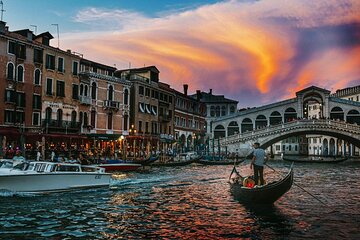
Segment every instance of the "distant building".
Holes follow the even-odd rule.
[[[188,96],[188,86],[189,85],[185,84],[183,93],[178,91],[174,90],[176,100],[175,109],[175,135],[176,145],[175,147],[178,152],[195,151],[193,150],[199,151],[204,150],[205,146],[205,131],[206,123],[205,119],[206,115],[206,107],[205,103],[201,102],[201,94],[199,90],[198,90],[196,95]]]
[[[217,134],[216,130],[213,136],[211,136],[213,130],[212,127],[212,121],[221,117],[225,117],[235,113],[237,112],[237,107],[238,101],[233,100],[225,98],[224,95],[214,95],[212,91],[212,89],[211,88],[209,92],[200,92],[200,102],[205,103],[206,107],[206,132],[208,136],[209,137],[224,137]],[[191,96],[194,98],[197,98],[197,94]]]

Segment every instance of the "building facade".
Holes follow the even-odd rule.
[[[200,91],[197,91],[196,97],[188,96],[188,85],[185,83],[183,92],[173,90],[175,94],[175,122],[174,120],[176,146],[175,144],[174,148],[177,153],[185,152],[190,151],[204,151],[206,146],[205,143],[206,119],[205,121],[206,113],[206,104],[200,101]]]

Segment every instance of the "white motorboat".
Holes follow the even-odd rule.
[[[4,173],[8,172],[13,169],[13,167],[24,162],[25,160],[24,161],[20,161],[12,159],[1,159],[0,162],[0,174],[3,173]]]
[[[10,170],[6,171],[0,172],[0,190],[4,190],[13,192],[30,193],[41,193],[66,191],[74,189],[79,189],[99,187],[109,186],[110,184],[111,174],[106,173],[104,168],[69,163],[41,162],[35,161],[30,163],[26,162],[17,165]]]

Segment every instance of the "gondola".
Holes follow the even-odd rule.
[[[288,191],[289,191],[293,183],[293,167],[291,166],[289,171],[286,176],[279,180],[262,186],[256,186],[252,188],[244,187],[242,183],[242,178],[238,179],[240,180],[235,182],[233,178],[230,182],[230,190],[235,200],[247,204],[272,204],[281,197]]]
[[[219,160],[210,160],[200,159],[195,163],[198,163],[204,165],[234,165],[235,160],[237,162],[235,164],[237,165],[246,160],[244,159],[240,159],[236,160],[231,159]]]
[[[320,157],[299,157],[290,157],[286,156],[286,157],[281,158],[285,161],[303,163],[338,163],[346,161],[348,159],[347,157],[341,158]]]
[[[145,159],[141,160],[130,160],[134,163],[140,164],[144,166],[146,166],[151,165],[151,164],[159,159],[159,156],[157,155],[153,155]]]
[[[162,167],[166,167],[181,166],[185,166],[194,163],[198,162],[202,157],[203,156],[198,156],[198,157],[193,159],[187,160],[172,161],[166,162],[156,162],[151,164],[151,166]]]

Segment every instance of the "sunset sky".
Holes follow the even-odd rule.
[[[239,108],[259,106],[293,97],[298,90],[313,85],[333,91],[342,88],[360,85],[360,0],[240,0],[218,1],[202,0],[198,1],[186,0],[100,0],[55,0],[3,0],[5,10],[3,18],[11,30],[28,28],[39,33],[49,31],[57,38],[56,27],[50,24],[58,24],[60,36],[60,48],[75,51],[83,54],[85,58],[113,66],[119,69],[140,67],[154,65],[160,70],[160,79],[181,92],[183,84],[188,84],[190,92],[194,92],[198,89],[205,91],[212,89],[214,94],[222,94],[231,99],[239,100]],[[57,47],[57,39],[53,39],[52,45]]]

